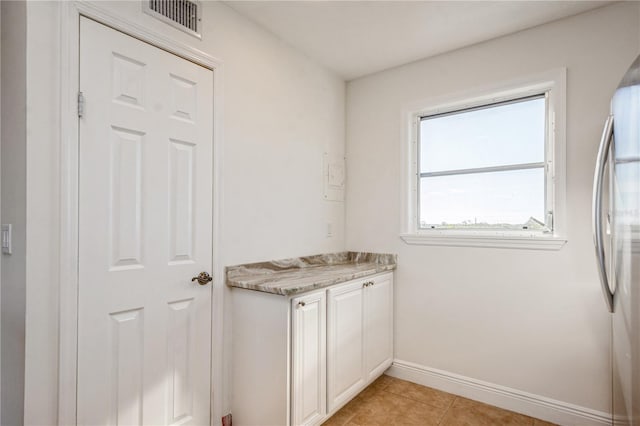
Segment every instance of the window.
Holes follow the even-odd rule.
[[[421,117],[418,131],[419,169],[419,228],[471,229],[538,230],[545,232],[552,230],[552,221],[548,219],[545,196],[546,166],[545,156],[546,136],[546,94],[461,110]]]
[[[560,248],[565,241],[559,237],[562,224],[558,217],[564,203],[564,139],[560,134],[565,124],[558,125],[558,118],[564,119],[560,106],[564,101],[564,72],[558,78],[490,92],[465,100],[450,102],[412,112],[409,118],[411,123],[408,176],[408,228],[402,236],[407,243],[450,245],[479,245],[526,248]]]

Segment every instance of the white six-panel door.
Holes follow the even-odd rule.
[[[80,119],[79,140],[79,223],[78,374],[77,416],[78,424],[105,425],[209,424],[210,413],[211,319],[211,284],[201,285],[190,280],[201,272],[212,273],[212,124],[213,75],[211,71],[88,19],[80,18],[80,87],[85,99],[84,116]]]

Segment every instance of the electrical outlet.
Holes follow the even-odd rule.
[[[326,227],[326,236],[327,238],[331,238],[333,235],[333,223],[331,222],[327,222]]]
[[[12,224],[2,224],[1,229],[2,254],[12,254]]]

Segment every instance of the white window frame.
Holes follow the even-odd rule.
[[[458,94],[439,97],[406,106],[403,111],[403,198],[401,238],[409,244],[533,249],[558,250],[566,243],[565,235],[566,183],[565,165],[566,93],[566,68],[561,68],[500,84],[473,90]],[[420,229],[419,224],[418,194],[419,186],[418,154],[419,150],[419,126],[422,117],[461,110],[542,94],[546,93],[547,105],[547,130],[545,150],[546,174],[546,210],[552,212],[553,227],[552,232],[543,233],[539,231],[496,229]]]

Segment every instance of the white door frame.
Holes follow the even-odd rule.
[[[221,424],[222,399],[223,319],[224,268],[221,264],[220,242],[221,160],[222,61],[188,45],[171,39],[88,2],[60,2],[60,121],[60,210],[60,267],[58,406],[58,425],[73,425],[77,423],[76,410],[78,334],[78,233],[79,119],[77,115],[77,95],[79,91],[79,24],[80,16],[85,16],[152,45],[212,70],[214,78],[213,119],[213,216],[212,220],[213,244],[213,269],[211,358],[211,426]]]

